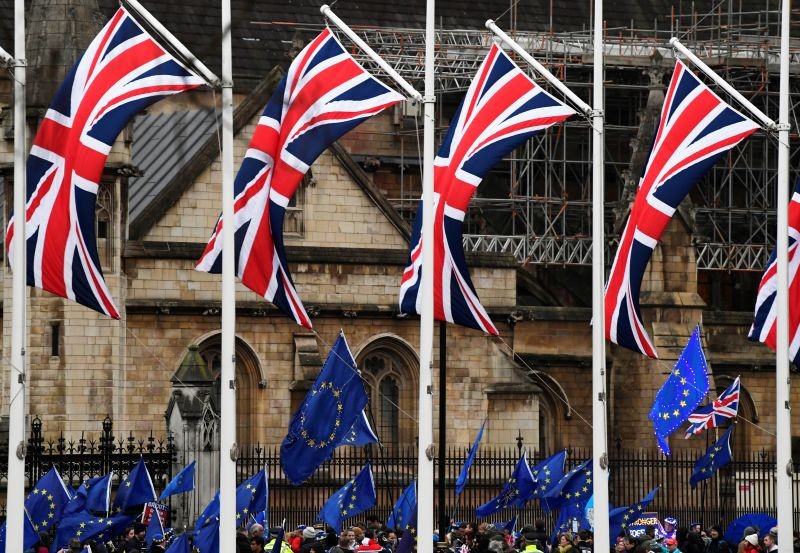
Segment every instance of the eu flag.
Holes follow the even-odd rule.
[[[195,533],[193,544],[196,549],[201,553],[218,553],[220,548],[219,545],[219,519],[214,517],[198,531]]]
[[[292,484],[299,485],[311,475],[319,465],[329,458],[346,433],[351,429],[367,404],[368,399],[361,376],[343,335],[340,333],[317,378],[300,406],[291,419],[288,432],[281,445],[281,464],[286,475]]]
[[[388,528],[402,529],[406,529],[411,521],[412,513],[416,512],[417,505],[416,486],[416,480],[414,479],[401,494],[397,502],[393,508],[387,523]]]
[[[735,424],[731,424],[721,438],[709,447],[705,454],[695,462],[690,480],[691,487],[695,488],[697,484],[701,481],[711,478],[719,468],[728,464],[732,458],[730,439]]]
[[[267,481],[265,469],[263,469],[238,486],[236,492],[236,516],[237,524],[247,523],[250,519],[250,515],[265,511],[267,507]]]
[[[172,495],[190,491],[194,489],[195,469],[196,461],[193,461],[181,470],[168,484],[159,497],[159,501],[162,501]]]
[[[416,550],[417,540],[417,510],[415,508],[412,514],[411,519],[407,528],[404,532],[396,548],[395,553],[412,553]]]
[[[143,459],[140,455],[140,459],[128,475],[121,483],[118,489],[113,504],[113,508],[114,512],[124,512],[131,508],[139,507],[145,504],[156,500],[156,496],[151,477]]]
[[[322,508],[318,515],[318,519],[334,528],[338,534],[341,530],[343,520],[360,514],[374,506],[377,500],[373,477],[370,464],[368,462],[357,476],[351,480],[329,498]]]
[[[524,507],[524,506],[531,494],[535,485],[535,480],[527,462],[526,453],[523,453],[518,462],[510,478],[504,485],[500,494],[486,503],[480,506],[476,510],[476,517],[481,518],[489,516],[509,506]]]
[[[378,443],[379,439],[373,430],[370,424],[365,410],[362,410],[361,416],[357,417],[355,422],[350,430],[343,436],[341,441],[337,445],[337,447],[346,445],[357,446],[365,446],[372,443]]]
[[[195,532],[198,532],[202,527],[216,519],[220,513],[219,490],[205,508],[196,521]]]
[[[24,527],[23,540],[23,546],[26,551],[38,542],[39,538],[38,532],[34,528],[30,518],[25,514],[23,523]],[[0,527],[0,552],[4,552],[6,549],[6,531],[7,523],[4,521]]]
[[[37,483],[25,501],[25,509],[36,531],[48,531],[55,527],[61,518],[64,508],[71,499],[71,495],[55,467],[52,467]]]
[[[191,547],[189,541],[189,532],[185,530],[185,532],[173,540],[170,544],[165,553],[191,553]]]
[[[582,514],[586,504],[592,495],[592,459],[590,458],[569,471],[545,494],[540,496],[542,509],[546,512],[550,512],[553,508],[562,508],[573,507]]]
[[[612,543],[615,543],[616,538],[621,532],[625,531],[640,518],[643,512],[654,499],[659,489],[657,486],[649,492],[643,499],[627,508],[616,509],[609,513],[609,535]]]
[[[63,513],[65,517],[85,510],[87,511],[107,514],[110,510],[110,500],[111,482],[113,473],[108,473],[107,475],[94,477],[84,482],[76,491],[72,499],[65,507]]]
[[[51,551],[56,551],[60,548],[66,548],[71,538],[77,538],[82,542],[91,539],[98,541],[106,541],[120,535],[140,515],[122,513],[107,517],[97,516],[87,511],[83,511],[62,520],[59,524]]]
[[[164,539],[164,534],[165,534],[161,519],[160,512],[155,503],[152,514],[148,524],[145,536],[145,541],[149,551],[152,544],[155,539]]]
[[[670,449],[666,438],[689,418],[696,408],[704,399],[709,389],[709,382],[706,361],[700,342],[700,329],[698,325],[693,333],[666,381],[659,391],[650,412],[649,417],[654,423],[655,433],[660,450],[666,455],[670,455]]]
[[[484,430],[486,422],[485,418],[480,428],[474,443],[462,468],[455,484],[455,490],[456,496],[460,495],[463,491],[466,485],[469,470],[476,456],[477,452]]]
[[[536,485],[531,499],[543,498],[550,490],[556,486],[564,475],[564,466],[567,454],[567,450],[563,450],[541,461],[531,468],[532,473],[536,479]]]

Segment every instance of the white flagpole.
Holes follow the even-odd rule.
[[[434,63],[435,34],[434,30],[435,0],[427,0],[426,9],[424,96],[423,186],[422,269],[420,291],[422,298],[420,325],[420,361],[418,431],[418,530],[417,553],[433,553],[433,526],[435,518],[433,506],[433,416],[432,393],[432,354],[434,323],[433,310],[433,268],[434,264],[433,231],[434,198],[433,189],[434,117],[435,100]]]
[[[592,327],[592,440],[593,459],[592,486],[594,501],[594,541],[600,549],[608,550],[610,543],[609,529],[607,429],[605,334],[604,299],[604,255],[605,251],[604,222],[604,101],[603,0],[595,0],[593,30],[594,36],[593,73],[592,150],[593,157],[592,176],[592,310],[594,323]]]
[[[26,277],[26,250],[25,231],[26,175],[25,171],[26,123],[25,9],[23,0],[15,0],[14,75],[14,196],[14,269],[12,280],[12,307],[11,366],[9,372],[9,438],[8,445],[7,534],[6,551],[23,552],[25,471],[26,361],[25,357],[26,341],[26,302],[27,298]]]
[[[219,541],[220,553],[235,552],[236,506],[236,414],[235,368],[234,349],[235,325],[235,294],[233,212],[234,191],[233,186],[233,105],[231,15],[230,0],[222,0],[222,144],[221,161],[222,183],[222,215],[226,225],[223,234],[221,340],[221,360],[220,451],[220,510]]]
[[[792,548],[793,538],[792,472],[793,468],[791,456],[791,418],[790,403],[788,281],[788,222],[789,184],[789,76],[790,0],[783,0],[781,16],[779,106],[778,131],[778,172],[776,249],[777,255],[777,293],[775,302],[777,309],[776,332],[776,427],[777,454],[776,459],[776,506],[778,522],[778,545],[785,550]]]

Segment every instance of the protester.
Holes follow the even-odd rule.
[[[758,534],[754,533],[745,535],[743,542],[744,542],[743,553],[762,553],[762,549],[759,547],[758,542],[759,544]]]
[[[764,545],[764,549],[765,553],[774,553],[778,551],[777,537],[777,527],[772,527],[769,532],[763,539]]]
[[[674,538],[665,538],[663,542],[667,549],[668,553],[681,553],[681,552],[678,546],[678,541]]]
[[[710,540],[705,549],[705,553],[730,553],[730,547],[728,543],[724,538],[722,531],[720,526],[715,525],[710,527],[709,532],[710,536]]]

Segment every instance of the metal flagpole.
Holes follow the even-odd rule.
[[[593,73],[592,148],[593,159],[592,174],[592,311],[593,315],[592,340],[592,443],[593,452],[592,487],[594,501],[594,542],[602,549],[608,549],[610,543],[609,528],[608,481],[606,378],[604,296],[604,248],[605,244],[604,227],[604,92],[603,88],[604,68],[603,33],[603,0],[595,0],[593,30],[594,36]]]
[[[420,360],[418,434],[418,530],[417,553],[433,553],[433,462],[432,449],[433,445],[432,400],[432,351],[434,322],[433,311],[433,268],[434,264],[433,231],[434,198],[433,193],[434,111],[434,61],[435,34],[434,30],[435,0],[426,0],[426,13],[424,93],[423,189],[422,261],[421,287],[422,300],[420,324]]]
[[[235,296],[233,212],[233,104],[231,18],[230,0],[222,0],[222,144],[221,161],[222,183],[222,216],[227,226],[223,231],[221,342],[221,356],[220,455],[220,510],[219,541],[220,553],[235,551],[236,477],[236,459],[237,455],[235,418],[236,414],[234,340],[235,332]]]
[[[791,422],[790,399],[788,296],[788,214],[789,192],[789,76],[790,0],[783,0],[781,14],[780,67],[778,137],[777,241],[777,293],[775,302],[777,309],[776,332],[776,438],[777,445],[776,466],[776,506],[778,522],[778,545],[785,550],[791,549],[793,541],[793,529],[792,480],[793,466],[791,456]]]
[[[25,455],[26,399],[26,316],[27,310],[25,218],[26,188],[25,158],[26,138],[26,119],[25,9],[23,0],[15,0],[14,71],[14,210],[13,260],[15,268],[12,279],[12,306],[11,365],[9,373],[9,417],[7,513],[6,551],[23,552],[24,520]]]

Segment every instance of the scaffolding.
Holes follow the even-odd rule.
[[[650,94],[664,89],[674,64],[669,38],[677,36],[765,113],[777,114],[779,10],[736,11],[731,1],[722,1],[708,14],[669,15],[669,28],[636,29],[631,27],[605,28],[606,96],[606,259],[611,262],[652,137],[641,135]],[[577,117],[533,139],[504,161],[479,189],[465,220],[464,244],[467,251],[512,254],[522,264],[591,265],[590,123]],[[699,269],[707,270],[762,271],[774,244],[777,159],[776,138],[761,130],[727,155],[726,161],[720,161],[682,204],[681,212],[689,223]],[[510,30],[510,35],[584,99],[589,99],[591,89],[592,35],[590,30],[559,33]],[[441,98],[467,89],[493,38],[487,30],[437,30],[436,69],[437,93]],[[417,29],[354,27],[355,31],[414,86],[421,86],[424,72],[424,33]],[[401,196],[389,199],[405,214],[410,216],[418,191],[401,188]],[[791,123],[797,130],[800,116],[800,86],[795,78],[791,86]],[[792,71],[796,74],[800,65],[800,43],[793,42],[791,52]],[[369,67],[372,62],[352,50],[361,63]],[[797,156],[792,156],[792,168],[797,168]]]

